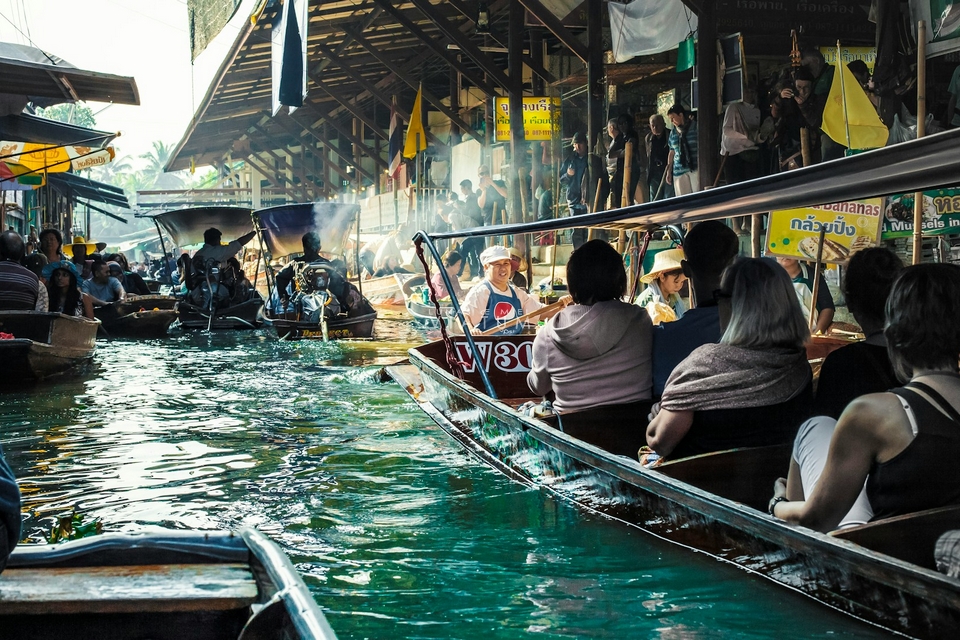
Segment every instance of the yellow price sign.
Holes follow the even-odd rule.
[[[560,98],[540,97],[524,97],[522,102],[524,137],[526,141],[538,141],[551,140],[555,135],[559,137],[560,125],[560,111],[561,103]],[[497,141],[510,141],[510,118],[509,99],[505,97],[495,97],[495,135]]]

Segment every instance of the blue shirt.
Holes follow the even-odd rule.
[[[710,343],[718,343],[721,336],[718,307],[715,305],[699,307],[686,311],[683,316],[674,322],[664,323],[653,328],[653,396],[659,398],[662,394],[667,380],[676,366],[700,346]]]
[[[675,127],[670,133],[668,139],[668,145],[670,150],[674,151],[673,166],[673,175],[677,176],[685,174],[695,169],[698,158],[698,137],[696,120],[692,120],[687,124],[683,134],[683,138],[689,151],[689,157],[684,157],[685,163],[681,163],[681,140],[677,129]]]
[[[116,278],[111,276],[106,284],[101,285],[92,280],[84,280],[81,286],[82,291],[98,299],[108,303],[117,301],[120,297],[120,292],[123,290],[120,281]]]

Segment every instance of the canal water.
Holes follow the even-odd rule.
[[[100,341],[95,362],[86,373],[0,394],[0,442],[20,481],[24,499],[24,538],[41,544],[58,516],[75,512],[101,520],[105,531],[128,532],[150,529],[231,529],[254,525],[274,538],[288,553],[341,639],[678,638],[876,638],[878,631],[745,572],[505,479],[465,452],[420,412],[396,384],[379,381],[378,368],[401,358],[421,337],[404,323],[381,322],[377,334],[391,341],[345,343],[279,342],[265,333],[186,334],[149,342]]]

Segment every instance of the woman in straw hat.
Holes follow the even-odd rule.
[[[648,285],[638,298],[636,304],[646,309],[654,324],[674,321],[680,318],[687,309],[679,293],[686,280],[681,265],[684,255],[682,249],[677,248],[659,252],[655,256],[653,268],[639,280]]]

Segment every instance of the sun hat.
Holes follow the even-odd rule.
[[[479,257],[481,263],[484,267],[493,262],[510,259],[510,254],[506,248],[502,246],[495,245],[484,250]]]
[[[97,243],[93,242],[89,242],[82,236],[73,236],[71,243],[63,245],[62,249],[61,249],[65,256],[72,258],[73,256],[73,245],[85,245],[87,254],[93,253],[97,251]]]
[[[81,275],[76,265],[68,261],[57,261],[48,263],[44,266],[41,273],[41,277],[50,282],[50,280],[54,271],[58,269],[62,269],[70,271],[79,279]]]
[[[682,268],[681,261],[685,259],[682,249],[677,248],[658,252],[655,256],[653,265],[650,271],[641,277],[640,281],[646,284],[653,282],[659,274],[668,271],[677,270]]]

